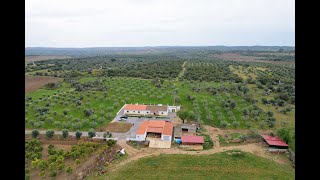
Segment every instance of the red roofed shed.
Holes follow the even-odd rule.
[[[282,140],[278,137],[274,137],[267,135],[262,135],[263,139],[266,141],[270,148],[271,147],[284,148],[288,148],[288,144],[287,144]]]
[[[204,143],[204,139],[203,136],[182,136],[181,139],[182,144],[185,145],[189,145],[202,144]]]

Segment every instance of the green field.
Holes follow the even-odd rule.
[[[88,179],[140,179],[294,179],[295,177],[294,173],[295,173],[294,169],[289,165],[280,165],[272,161],[247,153],[243,153],[243,157],[236,157],[230,155],[226,152],[217,154],[196,156],[188,155],[163,155],[144,158],[140,159],[122,167],[121,169],[101,177],[88,177]]]

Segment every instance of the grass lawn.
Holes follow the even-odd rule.
[[[242,153],[245,155],[238,157],[229,155],[227,152],[217,154],[196,156],[188,155],[165,155],[143,158],[133,162],[125,166],[121,169],[115,172],[99,177],[94,177],[94,179],[168,179],[295,179],[295,170],[289,165],[280,165],[272,161],[247,153]]]

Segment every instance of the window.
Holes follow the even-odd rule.
[[[149,113],[148,111],[147,113]]]
[[[128,110],[127,112],[129,112]]]
[[[140,111],[137,112],[140,113]]]
[[[163,114],[163,112],[160,113]]]
[[[134,110],[133,112],[135,112]]]

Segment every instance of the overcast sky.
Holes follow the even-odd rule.
[[[145,46],[199,46],[224,45],[228,46],[249,45],[274,45],[295,46],[295,0],[26,0],[26,47],[116,47]]]

